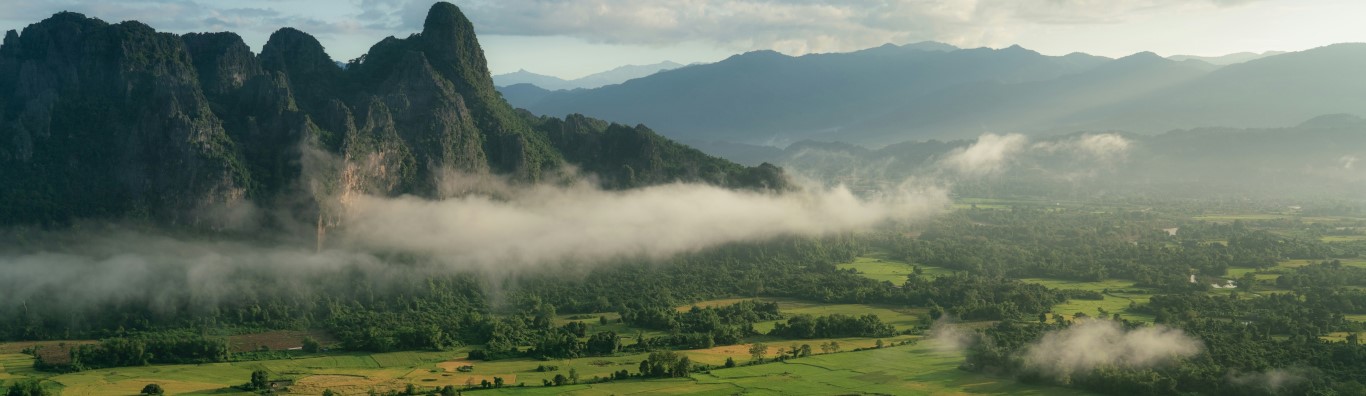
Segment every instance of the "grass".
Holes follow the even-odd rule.
[[[1025,278],[1020,280],[1024,282],[1033,283],[1056,289],[1070,289],[1094,291],[1104,293],[1102,300],[1091,300],[1073,299],[1053,307],[1053,312],[1074,319],[1078,312],[1094,317],[1100,313],[1100,309],[1104,309],[1109,314],[1119,313],[1124,319],[1151,322],[1155,319],[1150,315],[1129,311],[1130,304],[1144,304],[1150,299],[1150,291],[1137,286],[1131,281],[1112,279],[1108,280],[1087,282],[1045,278]],[[1053,320],[1050,315],[1049,321]]]
[[[1280,274],[1270,273],[1262,273],[1253,268],[1247,268],[1235,267],[1233,268],[1229,268],[1227,272],[1227,277],[1235,280],[1247,273],[1254,273],[1254,277],[1258,280],[1263,281],[1274,281],[1280,277]]]
[[[1276,220],[1293,216],[1282,214],[1260,213],[1246,213],[1244,214],[1217,214],[1194,216],[1191,218],[1198,221],[1221,222],[1230,222],[1238,220],[1246,221],[1267,220]]]
[[[582,380],[606,376],[623,369],[634,373],[646,354],[555,360],[511,359],[488,362],[463,360],[468,349],[440,352],[347,353],[298,357],[290,359],[191,365],[165,365],[114,368],[57,375],[32,371],[32,357],[21,354],[0,354],[0,378],[27,377],[48,379],[47,384],[68,394],[93,395],[135,395],[145,384],[158,383],[171,394],[247,395],[230,387],[246,382],[253,370],[266,370],[274,378],[294,379],[289,394],[318,394],[327,389],[343,394],[365,394],[372,390],[383,392],[415,384],[425,391],[444,385],[460,387],[501,376],[510,388],[482,391],[487,393],[607,395],[612,394],[842,394],[859,393],[912,394],[1075,394],[1068,389],[1031,386],[956,369],[962,356],[921,345],[819,355],[778,363],[717,370],[688,379],[626,381],[542,388],[542,382],[575,369]],[[918,325],[926,312],[856,304],[825,305],[783,298],[777,301],[784,313],[823,315],[833,313],[856,315],[872,313],[903,330]],[[679,352],[697,363],[720,366],[728,357],[742,363],[749,361],[748,344]],[[813,346],[837,340],[844,350],[873,347],[877,339],[855,338],[804,340],[778,340],[762,336],[755,339],[770,344],[769,356],[775,355],[779,347],[806,344]],[[885,338],[887,345],[918,338],[910,335]],[[539,365],[558,366],[556,371],[537,372]],[[455,369],[466,364],[476,366],[472,372],[460,372]],[[698,305],[722,304],[720,300]]]
[[[794,299],[780,298],[758,298],[750,299],[742,298],[736,299],[710,300],[684,306],[676,307],[681,311],[685,311],[695,305],[700,307],[729,305],[744,300],[753,300],[778,303],[780,312],[785,316],[805,314],[816,316],[823,316],[837,313],[846,315],[859,316],[870,314],[877,315],[883,322],[894,325],[898,330],[910,329],[923,324],[929,310],[922,308],[904,308],[878,305],[856,304],[824,304]],[[761,333],[767,333],[779,322],[785,322],[786,319],[755,323],[754,328]]]
[[[1316,264],[1327,261],[1331,262],[1335,259],[1295,259],[1282,261],[1275,267],[1272,269],[1292,269],[1309,265]],[[1366,268],[1366,259],[1336,259],[1343,265],[1345,266],[1361,268]]]
[[[1349,332],[1331,332],[1331,333],[1321,336],[1320,335],[1320,339],[1331,342],[1346,342]],[[1362,334],[1358,334],[1359,337]]]
[[[887,254],[875,253],[858,257],[854,261],[838,265],[839,270],[853,269],[865,277],[879,281],[887,281],[899,286],[906,281],[907,275],[911,274],[916,266],[920,266],[923,276],[934,277],[953,274],[951,270],[943,268],[909,263],[891,258]]]
[[[1086,393],[1066,388],[1026,385],[1011,380],[962,371],[956,368],[963,358],[955,352],[938,351],[923,344],[919,345],[820,355],[777,363],[714,370],[709,373],[698,373],[687,379],[641,381],[637,380],[549,388],[499,389],[490,393],[526,395],[545,394],[594,395],[646,394],[785,395],[873,394],[921,395],[1081,395]]]
[[[1326,243],[1337,242],[1345,242],[1362,241],[1366,240],[1366,235],[1333,235],[1329,236],[1322,236],[1320,239],[1321,241]]]

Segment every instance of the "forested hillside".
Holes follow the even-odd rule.
[[[211,222],[206,213],[245,204],[318,211],[318,201],[346,192],[436,197],[442,172],[497,174],[528,183],[564,176],[567,162],[607,173],[616,189],[675,181],[702,181],[726,186],[783,188],[785,181],[778,170],[748,170],[640,130],[632,134],[608,133],[600,128],[551,135],[537,126],[549,122],[520,117],[495,90],[470,21],[453,5],[438,2],[426,17],[422,32],[403,38],[388,38],[372,46],[367,54],[340,68],[315,38],[291,27],[278,30],[256,55],[234,33],[168,34],[134,21],[111,24],[75,13],[61,13],[18,32],[8,32],[0,49],[0,183],[16,187],[0,190],[0,223],[60,224],[83,218],[141,218],[185,226]],[[753,173],[766,173],[760,183]]]

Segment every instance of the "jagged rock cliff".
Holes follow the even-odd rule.
[[[194,33],[180,36],[156,31],[138,22],[107,23],[75,13],[60,13],[18,32],[8,31],[0,48],[0,184],[0,223],[61,223],[80,218],[140,217],[179,225],[199,225],[211,209],[251,203],[306,212],[317,210],[322,199],[342,193],[439,195],[439,176],[446,171],[501,174],[527,183],[561,174],[566,161],[601,176],[606,187],[619,188],[674,181],[699,181],[734,187],[784,189],[782,172],[774,167],[745,168],[664,139],[645,128],[614,125],[574,115],[566,120],[532,117],[514,111],[495,90],[471,23],[453,4],[439,2],[430,9],[422,32],[402,39],[389,37],[374,45],[367,54],[341,69],[314,37],[289,27],[273,33],[258,56],[234,33]]]

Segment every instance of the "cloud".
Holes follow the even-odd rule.
[[[1000,45],[1010,42],[1019,27],[1028,25],[1120,23],[1136,13],[1230,6],[1251,2],[1220,0],[1189,1],[1163,0],[1092,1],[1084,0],[896,0],[869,2],[826,0],[685,0],[666,2],[646,2],[623,0],[546,1],[542,0],[471,0],[457,2],[482,30],[493,34],[532,36],[570,36],[601,43],[666,45],[686,41],[704,42],[736,50],[772,49],[791,54],[848,51],[885,44],[932,40],[967,46]]]
[[[1045,334],[1039,341],[1027,347],[1024,353],[1026,367],[1055,378],[1065,380],[1078,373],[1084,373],[1099,366],[1110,366],[1124,368],[1146,368],[1168,363],[1180,358],[1197,355],[1203,351],[1203,343],[1178,329],[1157,325],[1130,330],[1124,329],[1120,323],[1108,320],[1084,320],[1064,329]]]
[[[129,229],[96,227],[76,231],[29,234],[10,229],[5,236],[34,242],[27,244],[13,243],[0,247],[0,301],[7,305],[35,301],[54,309],[81,310],[100,304],[133,304],[145,306],[157,312],[174,312],[191,307],[212,307],[222,299],[267,298],[284,294],[306,295],[329,279],[349,273],[363,274],[362,278],[380,282],[406,274],[419,274],[411,269],[389,265],[375,255],[341,250],[314,251],[310,244],[271,240],[267,242],[166,236]]]
[[[979,340],[979,334],[971,330],[966,330],[958,326],[953,319],[947,316],[943,316],[932,324],[928,334],[928,340],[935,349],[941,352],[945,352],[958,353],[966,350]]]
[[[0,229],[0,239],[13,242],[0,244],[0,301],[6,304],[38,300],[56,309],[86,309],[100,304],[145,303],[158,312],[210,307],[227,298],[286,296],[302,298],[319,289],[362,279],[378,288],[433,274],[475,273],[497,278],[549,265],[573,263],[589,266],[619,258],[660,259],[730,243],[763,240],[784,235],[817,236],[866,228],[890,220],[915,220],[938,213],[949,201],[943,189],[911,189],[860,199],[844,188],[819,188],[783,193],[744,192],[697,184],[671,184],[624,191],[604,191],[587,183],[524,185],[505,183],[489,176],[474,177],[451,175],[442,190],[460,195],[448,199],[388,198],[363,195],[345,197],[338,227],[328,230],[326,243],[316,245],[313,230],[252,232],[250,238],[178,233],[173,236],[121,228],[81,227],[65,232]]]
[[[806,191],[780,194],[739,191],[698,184],[670,184],[623,191],[605,191],[581,182],[568,186],[519,186],[495,182],[496,187],[475,189],[498,191],[497,195],[475,194],[441,200],[406,197],[394,199],[364,196],[349,200],[338,244],[368,249],[428,252],[456,265],[488,267],[548,263],[562,261],[598,261],[627,256],[662,258],[732,242],[755,241],[782,235],[816,236],[870,227],[889,220],[915,220],[938,212],[949,201],[943,189],[904,190],[874,198],[859,198],[843,187],[826,188],[810,187]]]
[[[1087,159],[1103,162],[1111,162],[1124,159],[1132,145],[1131,141],[1118,134],[1112,133],[1086,134],[1070,139],[1035,143],[1031,148],[1048,153],[1069,153]]]
[[[1354,166],[1359,160],[1356,156],[1346,155],[1339,158],[1339,162],[1342,169],[1347,170],[1353,170]]]
[[[1231,384],[1236,386],[1249,393],[1253,392],[1272,395],[1293,394],[1300,393],[1293,390],[1306,381],[1308,370],[1293,368],[1291,369],[1273,369],[1263,372],[1241,373],[1233,370],[1226,376],[1226,380]]]
[[[790,54],[851,51],[891,43],[905,43],[932,40],[966,47],[1003,46],[1016,43],[1021,32],[1063,24],[1117,24],[1139,17],[1243,5],[1259,0],[1126,0],[1104,1],[1078,0],[921,0],[853,1],[831,0],[687,0],[669,1],[593,0],[453,0],[473,20],[479,33],[516,36],[569,37],[594,43],[667,46],[698,43],[727,52],[770,49]],[[135,19],[161,30],[176,33],[232,30],[258,50],[270,33],[282,27],[294,27],[317,36],[339,60],[361,55],[376,39],[390,35],[401,37],[419,30],[432,0],[353,0],[344,2],[319,0],[214,2],[205,0],[137,0],[131,1],[57,0],[9,3],[0,19],[0,28],[19,29],[59,11],[75,11],[112,22]]]
[[[984,134],[978,138],[976,142],[969,146],[951,151],[940,161],[940,166],[966,176],[986,176],[995,174],[1003,171],[1016,155],[1026,148],[1027,138],[1019,134],[998,135],[994,134]]]

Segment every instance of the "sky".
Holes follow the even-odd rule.
[[[628,64],[713,62],[741,52],[770,49],[791,55],[851,51],[886,44],[938,41],[964,47],[1004,47],[1017,44],[1049,55],[1078,52],[1117,57],[1148,50],[1163,55],[1220,55],[1237,52],[1296,51],[1341,42],[1366,42],[1365,1],[1346,0],[454,0],[474,23],[494,75],[523,69],[564,78],[574,78]],[[271,32],[283,26],[294,27],[317,36],[334,59],[345,61],[359,56],[387,35],[402,37],[418,32],[432,0],[102,0],[0,0],[0,30],[18,30],[62,10],[79,12],[111,22],[139,20],[160,30],[178,33],[228,30],[237,32],[258,52]]]

